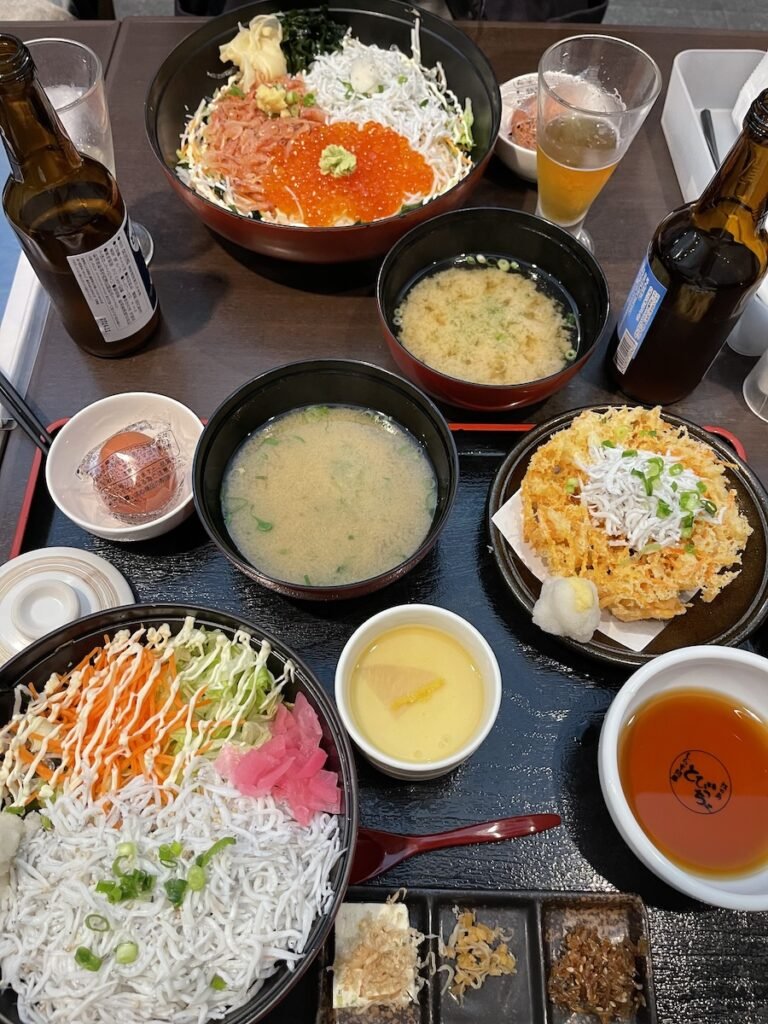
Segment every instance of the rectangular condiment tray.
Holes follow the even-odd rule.
[[[561,953],[564,933],[580,924],[595,928],[601,936],[617,941],[626,938],[643,952],[636,959],[637,978],[645,1004],[625,1018],[626,1024],[654,1024],[657,1020],[653,986],[647,914],[642,900],[635,895],[591,893],[470,891],[414,888],[404,892],[411,925],[429,937],[421,949],[423,960],[427,949],[435,954],[436,966],[440,965],[437,936],[449,937],[456,921],[453,908],[475,911],[478,922],[500,929],[510,937],[509,950],[517,959],[516,974],[487,978],[480,990],[468,990],[461,1005],[444,989],[445,973],[429,976],[421,990],[419,1004],[412,1013],[388,1011],[357,1016],[362,1024],[556,1024],[598,1024],[597,1016],[569,1013],[553,1005],[547,996],[547,980],[552,964]],[[294,1013],[282,1007],[267,1019],[270,1024],[294,1020],[307,1024],[350,1024],[355,1018],[351,1011],[332,1011],[332,968],[334,954],[332,938],[318,957],[317,964],[292,996]],[[391,887],[352,887],[345,898],[353,902],[385,902],[392,894]]]

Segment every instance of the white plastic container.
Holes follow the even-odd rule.
[[[732,118],[732,111],[742,87],[765,54],[760,50],[714,50],[702,49],[681,51],[674,59],[661,123],[684,200],[688,202],[698,198],[716,171],[702,128],[701,110],[710,110],[718,155],[722,160],[739,134]],[[728,346],[740,354],[758,356],[768,349],[768,280],[761,287],[728,339]]]

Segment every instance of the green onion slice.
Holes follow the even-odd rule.
[[[669,467],[669,474],[674,477],[681,475],[685,467],[680,463],[676,463]]]
[[[680,497],[680,507],[686,512],[693,512],[699,507],[700,499],[697,491],[683,491]]]
[[[138,945],[134,942],[130,941],[126,941],[118,944],[115,951],[115,961],[119,964],[127,965],[133,963],[137,959],[139,951]]]
[[[702,481],[698,481],[696,485],[697,490],[701,495],[707,491],[707,484]]]
[[[227,985],[223,978],[216,973],[210,981],[210,987],[217,991],[222,991],[226,989]]]
[[[649,543],[643,547],[640,553],[641,555],[645,555],[653,553],[661,550],[661,545],[658,543]]]
[[[204,868],[210,863],[211,859],[227,846],[234,845],[236,841],[235,837],[229,836],[220,839],[211,846],[206,853],[199,855],[196,859],[197,866]]]
[[[102,915],[93,913],[86,916],[85,921],[86,927],[95,932],[106,932],[110,930],[110,926],[108,920]]]
[[[187,882],[191,891],[200,891],[205,887],[206,879],[205,869],[201,866],[194,864],[189,869],[187,876]]]
[[[608,448],[615,449],[616,445],[614,441],[610,440],[605,440],[601,442],[601,446]]]
[[[577,478],[571,478],[566,479],[565,488],[566,493],[571,494],[575,492],[579,482]]]
[[[169,844],[161,844],[158,852],[158,856],[160,863],[167,867],[175,867],[179,857],[183,850],[182,843],[175,841]]]
[[[622,452],[622,458],[630,458],[634,457],[638,455],[637,449],[627,449]]]
[[[641,479],[643,482],[646,495],[651,496],[653,493],[653,480],[648,477],[641,471],[637,469],[631,470],[631,475],[635,476]]]
[[[170,901],[174,907],[179,908],[182,904],[188,885],[187,880],[175,878],[169,880],[164,883],[164,889]]]
[[[102,967],[103,959],[95,954],[87,947],[79,946],[75,953],[75,962],[81,967],[92,972],[96,972]]]
[[[653,457],[648,460],[647,476],[652,479],[659,477],[664,467],[663,459],[659,457]]]
[[[658,499],[656,513],[659,518],[667,518],[672,512],[672,508],[662,499]]]
[[[701,499],[701,507],[709,514],[714,516],[717,512],[717,507],[714,502],[708,499]]]
[[[687,554],[695,554],[695,545],[692,543],[687,543],[684,547],[684,552]]]

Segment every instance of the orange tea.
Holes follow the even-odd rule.
[[[768,723],[739,702],[708,690],[686,689],[654,697],[639,708],[624,727],[619,746],[619,772],[624,792],[636,819],[650,839],[664,855],[686,869],[704,875],[739,875],[756,870],[768,863]]]

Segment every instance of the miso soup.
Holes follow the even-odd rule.
[[[339,405],[304,407],[276,417],[245,439],[225,471],[221,497],[222,511],[230,536],[244,558],[266,574],[285,581],[314,586],[339,586],[374,577],[403,562],[417,550],[429,531],[435,513],[437,488],[435,471],[422,445],[404,428],[376,410]]]

